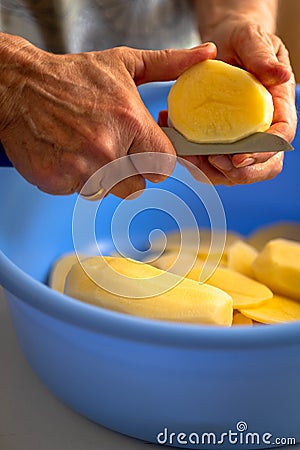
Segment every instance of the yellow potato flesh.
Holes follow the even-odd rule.
[[[210,230],[205,228],[200,228],[198,236],[195,240],[195,230],[183,229],[179,232],[176,231],[168,233],[167,237],[166,245],[164,249],[164,253],[171,252],[182,252],[186,254],[190,252],[197,254],[199,258],[204,259],[207,257],[210,252],[210,259],[212,262],[216,261],[224,264],[227,260],[228,252],[231,246],[236,242],[241,240],[242,236],[236,232],[231,231],[227,231],[225,238],[225,245],[223,245],[223,235],[220,231],[214,231],[214,238],[215,242],[220,243],[219,247],[217,244],[214,249],[211,249],[212,239],[212,234]],[[151,249],[154,253],[162,250],[164,241],[160,238],[153,241]]]
[[[192,268],[197,267],[202,268],[205,262],[206,256],[198,256],[194,259],[192,254],[186,251],[181,251],[171,250],[164,253],[159,257],[153,260],[150,264],[157,268],[165,271],[169,271],[178,275],[182,276],[186,276],[187,272],[188,274]]]
[[[271,94],[253,75],[244,70],[218,60],[207,60],[194,65],[185,71],[177,80],[171,89],[168,98],[168,112],[170,124],[190,141],[201,143],[228,143],[233,142],[259,131],[265,131],[270,127],[273,117],[273,103]]]
[[[234,311],[232,326],[253,326],[253,322],[251,318],[247,317],[240,312],[238,311]]]
[[[227,264],[229,268],[251,278],[254,278],[254,272],[253,274],[252,264],[258,255],[258,251],[256,249],[245,242],[241,241],[238,241],[229,248],[228,253],[228,260]]]
[[[73,265],[78,262],[78,259],[76,253],[71,253],[64,255],[57,260],[53,266],[51,272],[49,276],[49,286],[53,289],[61,293],[65,292],[64,291],[65,281],[68,273]]]
[[[197,283],[209,251],[211,237],[209,230],[202,229],[201,234],[202,251],[194,256],[192,234],[186,248],[180,248],[180,233],[171,233],[167,236],[168,242],[167,251],[151,262],[153,266],[119,257],[105,257],[119,272],[138,278],[135,289],[142,293],[144,288],[140,278],[155,276],[153,270],[170,271],[182,275],[181,270],[182,264],[186,267],[191,266],[184,281],[168,292],[151,298],[139,299],[132,299],[111,294],[100,288],[87,277],[80,265],[75,254],[69,254],[60,258],[54,265],[49,278],[50,287],[63,293],[66,275],[70,272],[65,292],[88,303],[133,315],[161,320],[220,325],[242,325],[271,324],[300,320],[300,304],[298,295],[300,290],[300,244],[286,239],[271,240],[259,254],[253,247],[241,240],[241,236],[233,232],[228,233],[225,248],[220,262],[216,260],[217,269],[204,285]],[[300,224],[281,223],[265,227],[252,233],[265,241],[269,236],[278,235],[279,231],[296,237],[300,228]],[[95,258],[88,258],[88,264],[97,278],[100,269],[102,277],[110,276]],[[281,287],[284,280],[283,294],[276,294],[272,297],[272,291],[279,292],[278,283]],[[136,295],[129,289],[125,282],[124,289],[127,295]],[[252,277],[245,276],[248,270],[250,274],[252,269]],[[193,287],[186,285],[193,279]],[[229,267],[225,267],[224,262],[228,260]],[[295,298],[291,298],[291,291]],[[216,289],[211,292],[209,288]],[[190,230],[184,230],[188,234]]]
[[[284,221],[273,224],[266,225],[256,230],[248,236],[247,241],[250,245],[254,247],[258,250],[262,250],[265,245],[271,240],[279,238],[282,239],[292,240],[300,243],[300,224],[295,222],[289,221]]]
[[[300,300],[300,243],[283,239],[276,239],[268,242],[253,263],[252,266],[256,279],[267,285],[274,293]]]
[[[75,264],[71,269],[67,277],[65,289],[66,294],[88,303],[112,310],[136,316],[161,320],[227,326],[231,326],[233,310],[231,297],[226,293],[216,288],[179,277],[173,274],[166,275],[174,278],[176,285],[168,291],[161,294],[147,298],[136,298],[137,296],[148,295],[149,281],[154,284],[159,282],[154,278],[164,273],[164,272],[147,264],[120,257],[93,257],[85,260],[83,264],[92,279],[88,276],[79,263]],[[124,297],[112,293],[105,290],[100,286],[102,280],[112,276],[110,268],[125,276],[121,287],[124,291]],[[132,278],[137,279],[132,285]],[[110,283],[114,283],[113,277]]]
[[[262,304],[273,295],[271,291],[268,287],[261,283],[236,271],[230,269],[219,263],[214,266],[208,265],[212,268],[210,277],[204,281],[207,284],[216,287],[226,292],[232,297],[234,309],[242,306],[247,307],[253,307]],[[202,271],[205,264],[205,260],[206,256],[202,258],[197,257],[194,261],[187,252],[177,252],[174,250],[165,253],[150,264],[163,270],[166,270],[199,282]],[[185,274],[181,272],[185,267]],[[186,269],[190,266],[190,270]]]
[[[300,302],[289,298],[277,295],[273,295],[272,299],[267,300],[264,304],[255,308],[244,309],[240,309],[240,311],[243,315],[248,317],[255,321],[267,324],[274,324],[295,321],[300,321]]]
[[[253,307],[264,303],[268,299],[274,295],[269,288],[263,284],[230,269],[222,267],[218,267],[210,277],[206,281],[207,284],[218,288],[228,293],[233,298],[233,307],[237,309],[244,307]],[[200,280],[201,268],[195,266],[186,277],[195,280]]]

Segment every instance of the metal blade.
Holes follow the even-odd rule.
[[[263,132],[257,132],[247,137],[232,143],[197,143],[189,141],[182,135],[173,128],[169,127],[162,127],[162,129],[168,137],[174,146],[178,156],[205,155],[235,154],[240,153],[276,152],[283,151],[291,151],[295,149],[284,139],[276,135]]]

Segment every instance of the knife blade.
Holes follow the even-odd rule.
[[[232,143],[197,143],[189,141],[185,137],[172,127],[161,127],[172,143],[178,156],[209,155],[234,154],[241,153],[275,152],[284,151],[290,151],[294,150],[291,144],[281,137],[276,135],[264,132],[257,132],[249,136]]]

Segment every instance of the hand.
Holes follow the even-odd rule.
[[[295,134],[297,119],[295,104],[295,82],[289,60],[288,53],[280,39],[275,35],[266,33],[259,25],[252,23],[245,17],[238,16],[221,22],[209,35],[209,39],[216,43],[218,50],[217,58],[229,63],[243,68],[254,74],[272,94],[274,106],[273,122],[268,132],[276,134],[291,142]],[[283,152],[271,153],[242,154],[231,156],[191,157],[186,158],[201,169],[210,179],[215,184],[223,184],[227,185],[251,183],[273,178],[283,169]]]
[[[0,57],[5,65],[4,80],[0,90],[0,136],[9,158],[17,170],[30,182],[46,192],[53,194],[68,194],[80,191],[83,185],[95,171],[107,163],[127,154],[146,152],[159,152],[175,155],[173,146],[151,116],[140,98],[136,86],[144,82],[170,80],[176,78],[188,67],[202,60],[215,57],[216,52],[214,45],[205,45],[189,50],[144,51],[123,47],[98,52],[64,55],[54,55],[38,49],[22,39],[15,37],[6,37],[14,40],[4,47]],[[144,188],[146,178],[155,182],[164,179],[162,175],[150,174],[144,177],[137,170],[135,175],[117,185],[112,192],[121,197],[125,197]],[[174,163],[168,168],[171,174]]]

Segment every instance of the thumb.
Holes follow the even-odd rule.
[[[154,50],[134,50],[135,58],[135,64],[133,78],[137,86],[143,83],[157,81],[168,81],[177,79],[180,74],[192,65],[207,59],[212,59],[216,57],[216,46],[212,43],[209,42],[190,49],[176,49]]]

